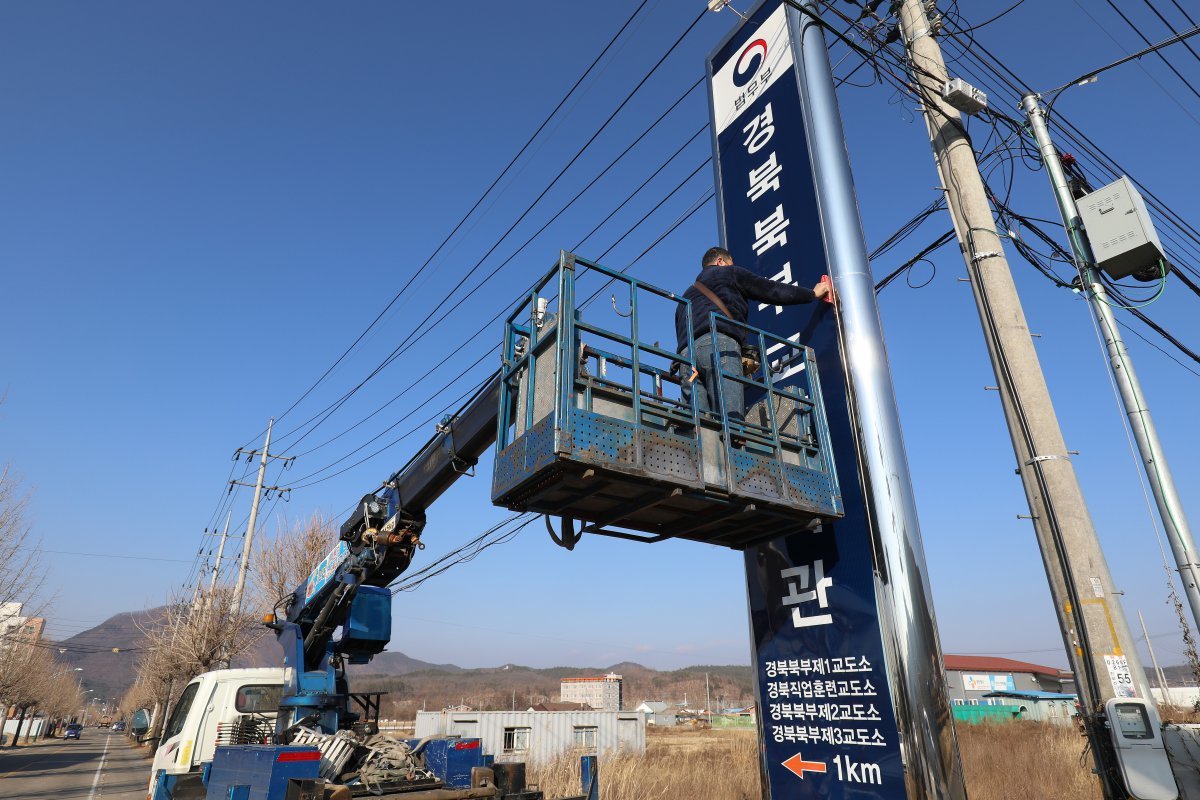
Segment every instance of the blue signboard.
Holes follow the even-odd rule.
[[[845,376],[833,306],[820,302],[792,307],[751,306],[750,324],[814,348],[821,373],[833,448],[843,494],[845,517],[814,532],[782,537],[745,550],[764,772],[773,798],[906,798],[899,737],[886,671],[875,590],[874,561]],[[797,71],[800,55],[793,28],[797,11],[776,0],[766,0],[709,56],[708,71],[722,241],[738,265],[775,280],[812,287],[827,270]]]

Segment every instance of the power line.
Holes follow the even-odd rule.
[[[1143,0],[1144,3],[1167,28],[1171,33],[1181,37],[1179,41],[1183,43],[1185,48],[1189,51],[1198,62],[1200,62],[1200,55],[1184,39],[1180,31],[1176,29],[1172,23],[1164,17],[1154,5],[1148,0]],[[1200,32],[1200,27],[1196,29]]]
[[[486,253],[445,295],[408,334],[405,340],[361,381],[353,388],[319,414],[321,418],[305,433],[288,447],[294,447],[328,418],[367,383],[395,360],[416,332],[438,313],[446,302],[453,297],[499,246],[529,214],[611,123],[696,26],[707,11],[703,10],[621,102],[616,108],[534,200],[496,241]],[[281,440],[297,432],[307,422],[280,437]]]
[[[712,157],[701,163],[685,178],[676,185],[674,189],[655,205],[636,223],[630,227],[605,251],[603,255],[607,255],[615,247],[632,233],[666,202],[672,197],[710,162]],[[423,329],[418,334],[414,329],[415,337],[405,340],[401,345],[393,354],[397,356],[401,354],[417,344],[420,340],[437,328],[439,324],[448,319],[450,315],[465,303],[476,292],[485,285],[486,281],[479,284],[463,296],[459,298],[453,306],[434,324]],[[614,214],[627,204],[630,200],[640,192],[643,187],[669,163],[692,141],[696,138],[703,129],[700,130],[689,139],[687,143],[673,154],[671,158],[664,165],[632,192],[627,196],[625,200],[614,209],[613,214]],[[292,486],[299,488],[302,486],[312,485],[312,483],[302,484],[300,482],[305,480],[327,470],[327,469],[344,460],[355,452],[359,451],[369,443],[379,438],[383,434],[378,434],[370,441],[360,446],[350,453],[341,457],[332,463],[312,472],[307,475],[292,482]],[[502,307],[492,319],[482,325],[476,327],[476,332],[461,345],[451,352],[456,352],[460,351],[462,347],[482,335],[488,330],[489,326],[505,314],[511,302]],[[394,441],[382,449],[387,449],[393,446],[413,432],[411,431],[402,437]],[[598,229],[594,227],[593,231],[586,236],[581,240],[580,244],[592,235]],[[366,458],[370,458],[384,451],[379,450]],[[523,244],[522,248],[528,245],[532,239]],[[363,463],[361,460],[355,463],[353,466]],[[360,422],[351,427],[357,427]],[[488,355],[487,352],[480,360]],[[412,415],[410,412],[405,418]],[[393,424],[388,430],[395,427]],[[497,274],[493,271],[492,275]],[[579,195],[574,199],[578,199]],[[689,88],[688,92],[692,91]],[[611,218],[611,213],[608,218]],[[340,472],[335,474],[341,474]]]
[[[893,280],[919,262],[927,260],[926,256],[955,239],[955,232],[951,230],[943,234],[902,265],[876,283],[875,288],[876,293],[887,287]]]
[[[39,549],[34,549],[34,552],[45,553],[60,555],[65,555],[133,560],[185,563],[193,563],[196,559],[184,559],[130,555],[106,553],[95,553],[55,550]]]
[[[1200,91],[1171,64],[1159,51],[1164,47],[1200,33],[1200,26],[1158,44],[1153,44],[1112,0],[1104,1],[1116,12],[1135,34],[1148,46],[1145,50],[1078,78],[1075,82],[1086,79],[1127,61],[1139,58],[1149,53],[1155,54],[1179,79],[1200,100]]]
[[[1099,75],[1129,62],[1138,60],[1143,56],[1153,54],[1158,56],[1163,62],[1175,75],[1179,79],[1191,90],[1193,95],[1200,98],[1200,91],[1196,91],[1195,87],[1185,78],[1180,73],[1162,53],[1158,52],[1164,48],[1180,42],[1184,42],[1184,47],[1187,47],[1194,56],[1195,52],[1189,44],[1183,41],[1200,33],[1200,26],[1181,32],[1156,44],[1152,44],[1146,37],[1121,10],[1112,0],[1104,0],[1112,7],[1112,11],[1117,12],[1133,32],[1139,36],[1147,45],[1147,47],[1108,64],[1090,72],[1086,72],[1073,80],[1068,80],[1068,82],[1050,91],[1052,92],[1061,91],[1071,86],[1084,82]],[[1043,92],[1043,94],[1050,94],[1050,92]],[[1200,59],[1200,55],[1195,57]],[[1167,27],[1170,28],[1170,22]],[[1167,22],[1164,18],[1163,22]]]
[[[534,132],[434,251],[355,340],[311,386],[275,420],[280,421],[311,393],[354,349],[392,307],[458,231],[537,138],[625,31],[646,5],[649,0],[643,0],[639,5],[548,115]],[[250,443],[256,441],[262,433],[250,439]]]
[[[1024,0],[1017,0],[1017,2],[1000,13],[983,22],[967,28],[954,30],[954,34],[958,34],[972,32],[980,29],[997,21],[1018,8],[1026,1]]]

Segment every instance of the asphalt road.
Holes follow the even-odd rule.
[[[86,728],[80,740],[51,740],[30,746],[0,749],[0,796],[8,800],[139,800],[145,800],[151,762],[140,751],[132,748],[123,734],[111,733],[108,729]]]

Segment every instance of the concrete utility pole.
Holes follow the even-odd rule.
[[[229,527],[231,519],[232,509],[227,513],[227,519],[221,537],[215,562],[210,574],[210,579],[208,589],[210,598],[215,588],[215,584],[217,580],[223,556],[223,552],[227,539]]]
[[[1148,651],[1159,683],[1159,687],[1162,691],[1161,705],[1171,705],[1166,678],[1156,658],[1144,620],[1143,615],[1139,609],[1138,614],[1139,623],[1143,633]]]
[[[251,510],[244,539],[242,554],[232,602],[232,609],[235,614],[240,610],[252,548],[252,544],[261,500],[264,490],[288,491],[276,486],[264,487],[265,472],[268,461],[273,457],[286,461],[293,459],[270,455],[269,451],[274,419],[270,419],[268,425],[263,451],[243,451],[240,447],[235,453],[235,458],[243,454],[251,458],[256,455],[260,455],[260,462],[255,484]],[[251,485],[231,480],[231,485]]]
[[[1125,411],[1181,578],[1196,627],[1200,632],[1200,573],[1196,561],[1195,546],[1184,511],[1132,362],[1119,331],[1107,292],[1100,278],[1093,252],[1058,154],[1051,140],[1044,112],[1036,94],[1027,94],[1023,99],[1023,105],[1039,147],[1070,240],[1071,250],[1090,304],[1104,339],[1110,366]]]
[[[996,228],[974,153],[961,122],[960,113],[942,101],[941,91],[948,74],[922,0],[904,0],[899,10],[903,40],[908,51],[936,161],[978,309],[999,392],[1066,648],[1075,674],[1084,722],[1109,800],[1125,796],[1102,715],[1104,701],[1123,694],[1150,698],[1147,682],[1073,469]]]

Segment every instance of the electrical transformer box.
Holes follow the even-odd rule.
[[[1114,182],[1079,199],[1077,204],[1099,268],[1113,278],[1118,279],[1137,273],[1152,273],[1155,278],[1166,263],[1163,249],[1143,199],[1130,180],[1123,176]]]

